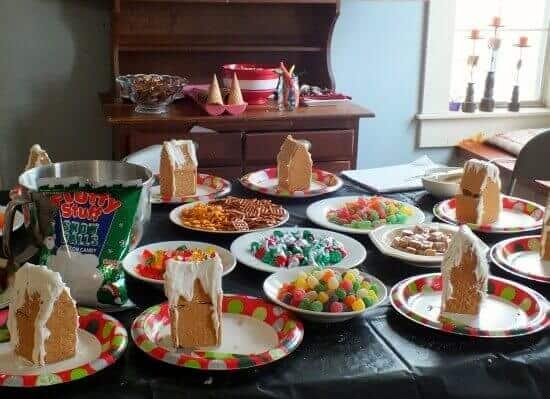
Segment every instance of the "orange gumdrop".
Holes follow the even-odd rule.
[[[344,302],[347,306],[351,307],[353,303],[354,302],[356,301],[356,297],[353,295],[347,295],[349,296],[345,297]]]

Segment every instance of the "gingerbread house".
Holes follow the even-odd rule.
[[[491,163],[485,161],[474,159],[470,159],[464,165],[464,171],[460,185],[460,192],[456,197],[456,217],[459,224],[467,223],[480,224],[488,224],[495,223],[498,219],[502,208],[501,195],[501,184],[498,167]]]
[[[467,315],[474,316],[479,314],[481,302],[487,292],[488,276],[489,269],[485,254],[484,248],[480,240],[470,229],[467,225],[462,225],[454,235],[448,249],[444,255],[441,267],[442,279],[442,314],[447,316],[458,315]]]
[[[308,190],[311,184],[312,172],[312,159],[306,142],[295,139],[289,134],[284,141],[277,156],[277,166],[278,184],[281,189],[291,192]]]
[[[27,163],[25,167],[25,170],[40,166],[51,164],[52,162],[47,152],[41,148],[41,146],[35,143],[30,149],[28,158]]]
[[[548,197],[543,223],[541,235],[541,258],[544,260],[550,260],[550,194]]]
[[[77,340],[78,315],[75,303],[70,294],[59,273],[52,271],[45,267],[27,263],[16,272],[13,287],[13,295],[9,306],[8,325],[12,344],[16,355],[36,365],[50,364],[70,358],[75,355]]]
[[[168,198],[182,197],[196,194],[197,167],[198,165],[195,144],[190,140],[172,140],[164,142],[161,152],[160,165],[160,192],[163,197]]]
[[[168,299],[169,305],[171,336],[172,342],[175,347],[192,348],[220,346],[221,340],[221,314],[223,294],[221,281],[223,269],[221,260],[218,254],[204,261],[185,262],[172,259],[168,260],[165,275],[165,293]]]

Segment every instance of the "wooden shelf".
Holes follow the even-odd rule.
[[[125,52],[255,52],[318,52],[325,51],[323,47],[307,46],[267,45],[245,45],[241,46],[235,45],[155,45],[121,45],[118,51]]]

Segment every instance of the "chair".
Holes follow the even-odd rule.
[[[550,129],[534,137],[526,143],[518,155],[512,174],[509,185],[506,194],[511,195],[516,185],[517,179],[534,180],[550,180]]]

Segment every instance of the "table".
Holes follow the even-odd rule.
[[[345,398],[499,398],[524,398],[535,399],[550,398],[550,334],[546,331],[530,336],[508,339],[477,339],[447,334],[417,325],[401,317],[386,303],[365,317],[333,325],[305,322],[305,337],[300,347],[287,358],[259,369],[234,372],[199,372],[195,370],[177,368],[151,359],[130,341],[127,351],[115,365],[88,378],[64,385],[35,390],[0,389],[1,398],[85,398],[108,397],[113,399],[140,398],[268,398],[335,398],[338,394]],[[174,225],[167,218],[172,206],[155,205],[143,243],[170,240],[194,240],[211,242],[229,248],[232,237],[191,232]],[[366,247],[368,254],[362,269],[378,277],[389,286],[408,276],[428,272],[383,255],[377,251],[366,236],[356,236]],[[236,269],[223,280],[224,292],[262,296],[261,285],[267,275],[239,264]],[[163,300],[163,294],[140,282],[128,279],[128,290],[138,307],[115,315],[128,329],[132,320],[146,308]],[[306,205],[316,200],[279,200],[291,213],[289,225],[312,226],[305,216]],[[390,196],[414,204],[425,211],[428,221],[433,218],[431,210],[436,201],[423,191]],[[367,192],[348,183],[336,195],[353,195]],[[234,183],[233,194],[248,197],[257,196]],[[526,284],[550,298],[550,290],[540,285]],[[510,279],[515,278],[492,266],[491,273]],[[503,237],[481,236],[490,245]],[[5,202],[7,195],[1,195],[0,203]]]

